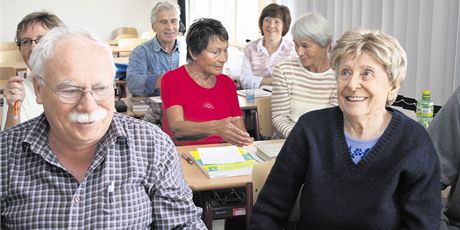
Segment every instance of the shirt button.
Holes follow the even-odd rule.
[[[74,197],[73,202],[77,204],[81,202],[79,201],[81,201],[79,197]]]

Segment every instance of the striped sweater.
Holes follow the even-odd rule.
[[[289,134],[300,116],[305,113],[313,110],[325,108],[337,105],[337,97],[336,92],[337,85],[334,71],[330,69],[322,73],[315,73],[310,71],[303,66],[298,58],[293,58],[280,62],[275,68],[273,76],[272,113],[273,123],[276,135],[282,138],[286,138]]]

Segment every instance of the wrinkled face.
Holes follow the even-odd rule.
[[[264,37],[272,39],[280,40],[282,37],[283,28],[284,24],[282,20],[280,18],[272,17],[265,17],[263,20],[262,28],[264,33]]]
[[[228,41],[222,40],[216,37],[210,39],[207,48],[200,53],[196,56],[192,54],[193,63],[198,65],[203,73],[209,75],[217,75],[222,73],[223,67],[226,62],[228,58],[228,51],[227,53],[228,45]]]
[[[341,58],[337,71],[338,90],[337,92],[339,105],[345,116],[353,118],[378,116],[386,112],[385,108],[388,100],[396,98],[399,87],[400,86],[392,87],[389,80],[389,77],[382,64],[381,64],[374,58],[365,52],[355,58],[351,55],[347,55]]]
[[[34,85],[37,96],[37,102],[43,105],[46,117],[50,125],[50,135],[53,135],[62,141],[79,145],[97,143],[103,136],[106,132],[112,120],[114,110],[113,71],[113,62],[111,58],[104,49],[99,46],[93,41],[81,38],[66,39],[62,41],[56,46],[54,56],[44,64],[44,73],[42,77],[46,82],[44,86],[34,78]],[[93,95],[97,90],[101,90],[101,87],[112,87],[106,91],[107,95],[104,100],[96,101]],[[65,102],[64,95],[77,95],[77,101],[73,103]],[[78,88],[83,88],[86,92],[78,94]]]
[[[41,38],[50,30],[41,22],[37,22],[28,27],[27,27],[22,31],[21,36],[21,41],[30,40],[36,40]],[[32,41],[31,42],[26,44],[19,47],[19,49],[24,60],[27,63],[29,59],[31,53],[33,49],[36,45],[36,42]]]
[[[303,66],[306,68],[308,68],[315,63],[316,63],[320,60],[327,57],[327,49],[328,45],[326,48],[322,48],[318,43],[309,38],[300,38],[302,39],[298,39],[294,40],[295,45],[295,49]]]
[[[175,10],[160,10],[156,18],[156,22],[152,25],[152,29],[156,32],[156,35],[161,44],[170,43],[175,42],[176,39],[179,31],[179,18]]]

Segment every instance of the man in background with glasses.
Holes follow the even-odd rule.
[[[192,192],[184,180],[175,146],[169,137],[155,125],[114,112],[114,97],[113,78],[115,71],[111,50],[107,44],[99,39],[91,32],[80,28],[56,27],[44,36],[33,51],[29,59],[37,102],[43,105],[44,114],[0,133],[0,207],[1,229],[203,229],[207,229],[201,219],[201,209],[196,207],[192,200]]]
[[[36,103],[34,89],[33,91],[32,80],[30,77],[22,76],[12,76],[8,81],[4,89],[3,117],[2,121],[1,130],[8,128],[37,116],[43,112],[43,107]],[[45,11],[41,11],[28,14],[21,20],[17,26],[16,37],[15,39],[18,47],[25,62],[27,63],[32,50],[40,39],[50,30],[55,27],[63,24],[60,18],[53,14]]]

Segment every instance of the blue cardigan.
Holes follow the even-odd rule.
[[[343,114],[338,107],[313,111],[305,114],[299,119],[285,143],[259,196],[254,208],[250,224],[252,229],[281,229],[286,223],[291,209],[302,184],[306,183],[301,194],[299,229],[383,229],[387,230],[394,229],[438,229],[441,209],[439,164],[436,152],[428,135],[423,127],[398,111],[388,109],[393,115],[388,127],[368,155],[357,164],[352,161],[344,135],[343,124]]]

